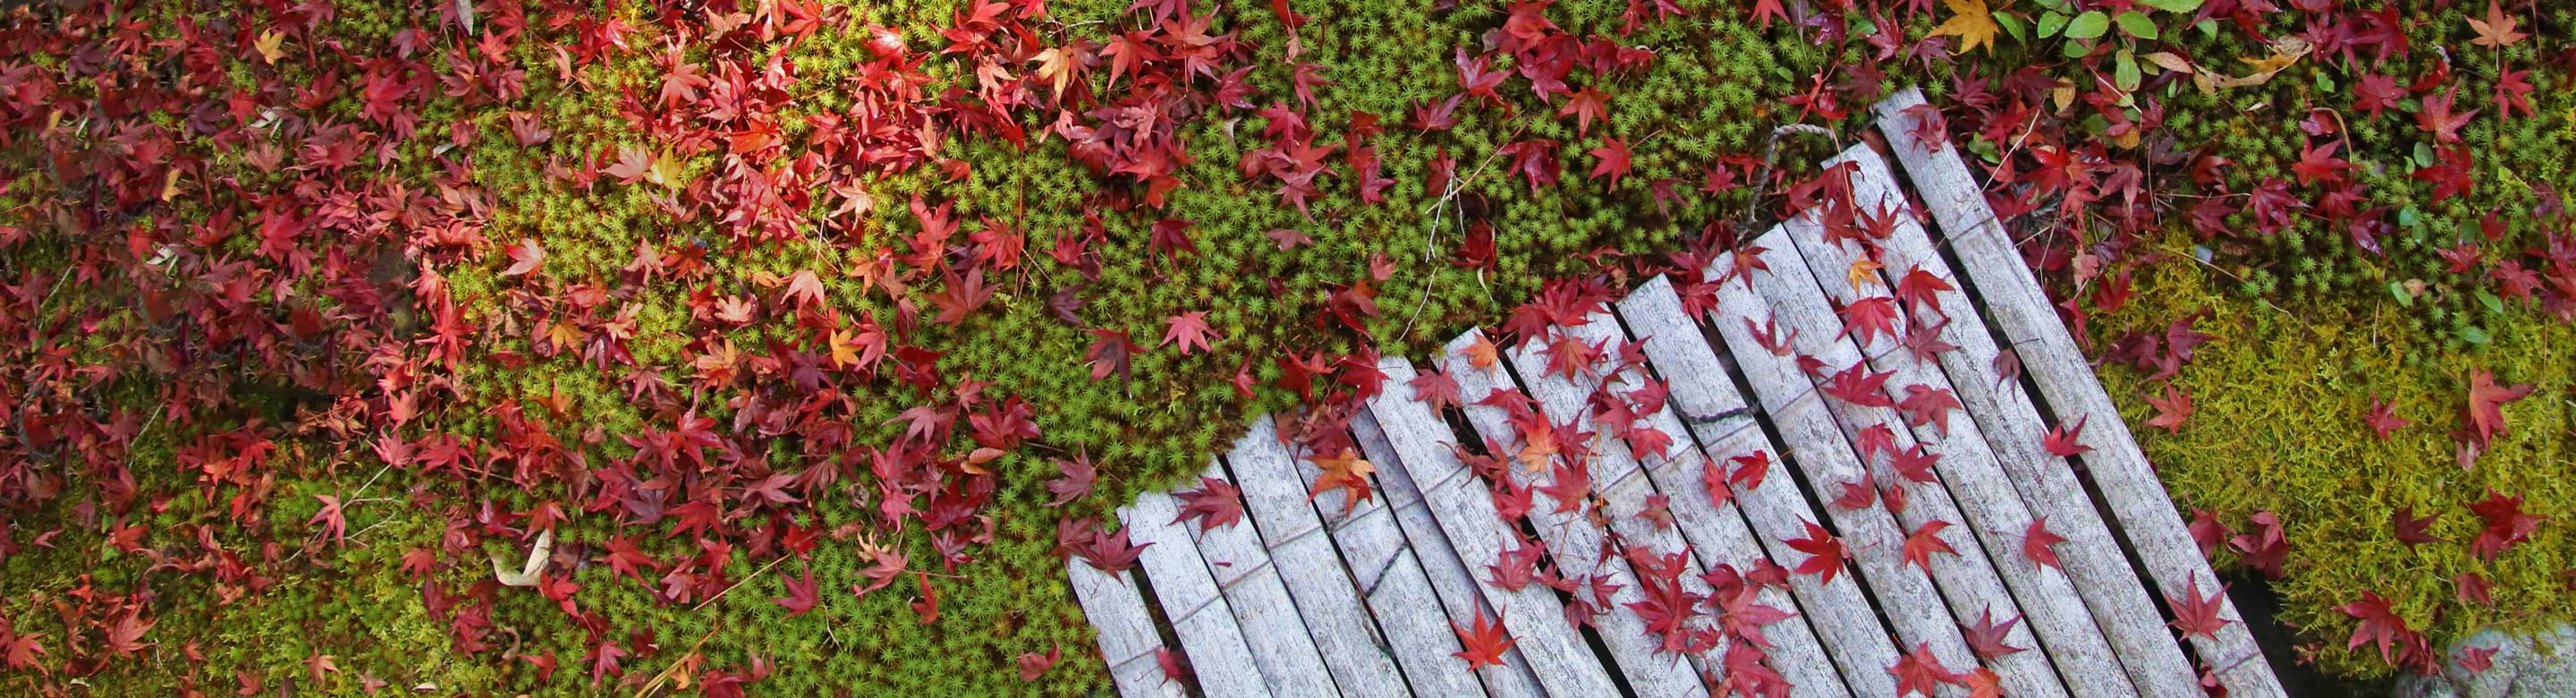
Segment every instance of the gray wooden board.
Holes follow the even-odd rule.
[[[1098,645],[1114,686],[1124,698],[1184,698],[1180,683],[1167,680],[1155,658],[1156,650],[1163,647],[1141,595],[1124,571],[1113,573],[1101,571],[1078,559],[1067,559],[1068,579],[1078,601],[1095,631]]]
[[[2020,504],[1988,460],[1986,472],[1961,472],[1974,469],[1967,457],[1954,464],[1946,456],[1935,470],[1936,483],[1924,484],[1902,480],[1886,456],[1864,457],[1882,490],[1905,487],[1907,505],[1888,508],[1909,533],[1941,521],[1949,526],[1934,535],[1959,554],[1930,554],[1927,565],[1954,617],[1963,622],[1990,617],[1998,621],[2024,616],[2022,607],[2004,583],[1989,551],[2017,554],[2017,538],[1993,548],[1983,547],[1977,518],[1964,514],[1952,491],[1981,485],[1988,494],[2001,487],[2000,499],[2019,511]],[[1778,315],[1781,332],[1795,331],[1798,352],[1822,361],[1827,375],[1856,365],[1867,371],[1862,350],[1851,337],[1838,336],[1842,325],[1793,240],[1821,234],[1812,218],[1802,217],[1783,224],[1753,243],[1772,248],[1763,254],[1770,271],[1756,275],[1752,284]],[[2018,696],[2050,696],[2068,693],[2046,653],[2016,651],[1983,662],[1999,674],[2008,692]],[[1918,445],[1904,418],[1893,408],[1857,405],[1829,397],[1822,402],[1857,448],[1862,431],[1882,426],[1892,434],[1896,450],[1909,450]],[[2032,619],[2010,627],[2005,642],[2014,647],[2043,648],[2031,631]],[[1886,385],[1891,399],[1904,397],[1900,382],[1892,378]],[[2079,608],[2072,608],[2076,620],[2091,625]],[[1987,512],[1991,518],[2010,523],[2002,512]],[[2102,642],[2097,632],[2086,629],[2097,648]],[[2070,631],[2065,638],[2071,643],[2083,636]],[[1965,428],[1969,420],[1961,419],[1952,428]],[[1898,361],[1911,361],[1898,352]]]
[[[1118,512],[1135,544],[1145,546],[1138,559],[1154,589],[1156,600],[1179,640],[1203,692],[1210,697],[1252,697],[1273,695],[1270,685],[1258,670],[1244,635],[1187,530],[1172,521],[1178,506],[1169,494],[1148,493]]]
[[[1276,695],[1337,695],[1336,686],[1317,646],[1286,585],[1253,526],[1242,522],[1201,530],[1197,519],[1186,524],[1197,537],[1198,549],[1241,627],[1257,667]],[[1212,463],[1202,476],[1229,480],[1221,465]]]
[[[1398,461],[1379,464],[1382,480],[1405,479],[1429,507],[1446,541],[1469,569],[1481,569],[1498,560],[1505,549],[1519,546],[1519,533],[1509,528],[1497,513],[1485,485],[1455,457],[1447,424],[1427,405],[1411,398],[1405,390],[1388,390],[1369,400],[1369,412],[1397,452]],[[1619,693],[1603,660],[1595,655],[1582,635],[1565,622],[1563,605],[1551,589],[1533,584],[1514,591],[1492,583],[1490,575],[1477,574],[1473,583],[1510,635],[1540,684],[1553,696],[1611,696]],[[1402,386],[1417,375],[1411,364],[1400,357],[1383,357],[1378,364],[1388,386]],[[1500,671],[1492,666],[1480,672]]]
[[[1407,637],[1388,616],[1399,613],[1425,619],[1441,642],[1397,643],[1399,657],[1418,694],[1428,696],[1467,695],[1472,691],[1448,687],[1445,677],[1425,678],[1418,665],[1439,669],[1441,659],[1455,664],[1456,676],[1465,676],[1466,663],[1453,655],[1463,648],[1441,614],[1427,612],[1434,607],[1445,609],[1445,620],[1460,627],[1471,626],[1477,616],[1493,617],[1465,564],[1451,548],[1392,445],[1370,414],[1364,410],[1354,415],[1351,427],[1364,456],[1378,467],[1378,496],[1342,516],[1334,500],[1341,495],[1335,491],[1318,497],[1315,502],[1338,541],[1344,541],[1345,558],[1366,559],[1368,551],[1384,545],[1403,546],[1405,557],[1380,576],[1368,598],[1390,636]],[[1546,694],[1516,645],[1502,653],[1505,666],[1477,672],[1475,676],[1493,698],[1537,698]],[[1426,645],[1441,654],[1429,662],[1412,659],[1414,644]],[[1425,593],[1389,592],[1387,588],[1421,584]],[[1298,468],[1311,489],[1317,471]],[[1365,588],[1370,584],[1365,574],[1355,570]]]
[[[1984,195],[1954,147],[1919,142],[1906,109],[1923,103],[1919,91],[1909,88],[1876,105],[1880,129],[1939,226],[1992,321],[2014,345],[2025,371],[2062,423],[2087,420],[2078,442],[2095,449],[2081,458],[2114,518],[2163,594],[2178,597],[2194,584],[2204,593],[2220,587],[2161,483],[2045,295],[1986,202]],[[2285,694],[2242,622],[2231,622],[2212,637],[2192,638],[2204,661],[2217,669],[2219,681],[2233,697],[2266,698]],[[2221,618],[2241,619],[2231,601],[2222,599]]]
[[[1600,575],[1616,586],[1602,612],[1591,617],[1604,644],[1638,696],[1705,696],[1709,690],[1700,679],[1700,656],[1676,656],[1658,651],[1662,643],[1647,633],[1643,619],[1626,606],[1644,601],[1641,584],[1624,558],[1602,555],[1607,532],[1577,511],[1561,511],[1543,495],[1534,495],[1537,499],[1528,516],[1560,571],[1567,576]],[[1519,390],[1500,364],[1487,370],[1473,367],[1463,348],[1481,339],[1481,332],[1472,330],[1449,344],[1443,356],[1444,369],[1459,384],[1460,392],[1471,404],[1497,391]],[[1508,452],[1517,452],[1521,441],[1501,408],[1470,404],[1463,411],[1481,437],[1501,445]],[[1543,484],[1516,463],[1505,469],[1517,484],[1531,488]],[[1594,472],[1594,492],[1605,494],[1603,486],[1623,484],[1614,472]]]
[[[1719,418],[1748,408],[1696,322],[1687,317],[1667,278],[1657,276],[1617,305],[1630,330],[1643,341],[1650,361],[1668,383],[1670,404],[1667,411],[1679,411],[1707,458],[1734,469],[1731,458],[1780,453],[1749,413]],[[1790,575],[1790,588],[1805,619],[1818,635],[1853,693],[1862,696],[1895,695],[1893,676],[1885,670],[1900,658],[1887,632],[1852,575],[1841,575],[1828,582],[1815,575]],[[1757,533],[1760,544],[1784,567],[1793,567],[1805,557],[1784,542],[1803,537],[1814,516],[1790,473],[1774,472],[1749,488],[1736,488],[1727,509],[1740,511]],[[1658,473],[1658,481],[1677,502],[1686,499],[1706,500],[1708,493],[1697,474],[1680,470]],[[1694,530],[1691,517],[1683,519],[1686,533]]]
[[[2002,381],[1994,366],[1999,349],[1980,314],[1945,260],[1935,251],[1926,232],[1908,216],[1900,219],[1892,235],[1882,243],[1883,280],[1889,284],[1916,269],[1949,282],[1953,289],[1934,293],[1946,318],[1938,337],[1959,348],[1939,354],[1939,364],[1983,440],[2033,516],[2046,518],[2049,530],[2066,539],[2056,547],[2063,575],[2071,582],[2136,689],[2149,696],[2185,696],[2202,694],[2196,673],[2157,611],[2156,605],[2069,464],[2041,446],[2049,426],[2017,382]],[[1874,150],[1854,150],[1848,155],[1862,168],[1861,196],[1896,195],[1893,173]]]
[[[2139,694],[2069,577],[2028,560],[2020,544],[2034,519],[1973,418],[1949,409],[1937,420],[1917,425],[1912,419],[1884,421],[1892,430],[1910,430],[1909,438],[1940,458],[1936,471],[1963,519],[1949,519],[1938,491],[1926,504],[1924,515],[1940,516],[1965,530],[1984,548],[1984,557],[2025,614],[2023,624],[2033,631],[2070,693],[2078,698],[2112,698]],[[1782,226],[1806,264],[1809,279],[1838,306],[1874,299],[1896,304],[1890,290],[1909,269],[1864,270],[1856,283],[1849,271],[1862,259],[1860,251],[1847,244],[1828,243],[1822,227],[1805,217]],[[1891,374],[1883,389],[1889,400],[1903,400],[1917,388],[1958,393],[1936,361],[1919,361],[1893,336],[1881,334],[1858,348],[1873,370]],[[1866,145],[1850,148],[1827,164],[1851,163],[1855,202],[1863,210],[1903,211],[1908,206],[1873,152]],[[1900,308],[1896,327],[1905,334],[1924,331]],[[1951,316],[1975,314],[1971,304],[1940,308]],[[1775,269],[1774,274],[1793,285],[1800,273]],[[1896,414],[1879,408],[1867,412],[1882,419]],[[1899,214],[1896,227],[1914,226],[1914,222]],[[1856,345],[1857,337],[1846,337],[1845,343]]]
[[[1791,356],[1774,355],[1755,338],[1753,328],[1773,322],[1775,310],[1741,280],[1727,277],[1735,262],[1729,255],[1720,255],[1706,272],[1708,279],[1729,279],[1718,286],[1710,319],[1739,365],[1761,408],[1781,435],[1788,460],[1822,499],[1833,500],[1843,483],[1860,482],[1870,477],[1825,401]],[[1932,657],[1955,671],[1974,665],[1976,661],[1941,595],[1924,569],[1906,564],[1901,558],[1905,533],[1880,499],[1857,510],[1827,504],[1823,507],[1847,546],[1863,581],[1896,630],[1902,650],[1928,649]],[[1762,256],[1772,268],[1798,264],[1784,239],[1768,236],[1754,244],[1777,243]],[[1782,316],[1780,334],[1799,323]],[[1965,691],[1944,688],[1944,696],[1965,696]]]
[[[1413,585],[1380,583],[1390,569],[1409,558],[1397,537],[1392,545],[1378,544],[1345,562],[1346,550],[1337,549],[1302,486],[1295,463],[1276,435],[1270,415],[1258,417],[1225,458],[1246,503],[1246,522],[1253,524],[1274,568],[1278,571],[1337,686],[1345,696],[1410,696],[1379,623],[1363,598],[1363,590],[1404,596],[1414,606],[1383,618],[1404,631],[1410,659],[1424,666],[1426,678],[1450,677],[1450,691],[1476,690],[1460,662],[1437,651],[1446,629],[1421,609],[1429,607],[1429,590],[1414,568]],[[1374,529],[1394,537],[1391,525]],[[1381,510],[1373,518],[1383,523],[1386,517]]]
[[[1700,477],[1709,460],[1669,406],[1639,417],[1643,427],[1660,431],[1674,441],[1664,457],[1638,453],[1607,433],[1597,440],[1594,476],[1605,482],[1624,482],[1641,471],[1664,496],[1676,530],[1660,530],[1633,513],[1644,506],[1642,488],[1608,484],[1597,486],[1611,505],[1615,528],[1630,541],[1652,540],[1657,547],[1682,547],[1673,534],[1688,538],[1692,561],[1713,570],[1721,564],[1745,573],[1769,558],[1731,501],[1721,508],[1713,504]],[[1805,618],[1793,618],[1765,627],[1770,665],[1792,684],[1792,696],[1851,696]],[[1529,386],[1552,417],[1594,419],[1586,398],[1599,382],[1586,377],[1542,376]],[[1618,343],[1629,340],[1613,315],[1606,311],[1590,315],[1588,323],[1558,330],[1585,342],[1611,348],[1593,366],[1597,373],[1616,368]],[[1633,367],[1610,378],[1608,389],[1622,394],[1647,388],[1648,375]],[[1798,606],[1787,592],[1766,587],[1756,595],[1760,603],[1794,613]],[[1524,379],[1544,369],[1534,352],[1513,352]],[[1705,593],[1705,585],[1684,584],[1692,593]],[[1705,570],[1694,566],[1693,575]]]

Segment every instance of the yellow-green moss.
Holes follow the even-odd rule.
[[[2524,629],[2576,619],[2576,599],[2560,572],[2576,565],[2576,440],[2571,440],[2570,390],[2576,383],[2576,329],[2522,306],[2493,318],[2492,345],[2477,351],[2419,348],[2420,336],[2405,330],[2411,311],[2391,299],[2307,304],[2288,312],[2218,291],[2227,280],[2186,259],[2175,258],[2139,270],[2136,298],[2118,313],[2092,319],[2094,340],[2103,346],[2130,330],[2160,331],[2170,322],[2209,308],[2194,329],[2215,336],[2171,383],[2189,397],[2195,410],[2177,435],[2143,424],[2156,413],[2143,396],[2163,394],[2163,384],[2126,367],[2101,369],[2102,377],[2182,510],[2207,509],[2232,528],[2243,530],[2254,512],[2275,512],[2288,536],[2287,578],[2275,584],[2284,601],[2281,619],[2307,630],[2316,642],[2302,651],[2331,672],[2380,677],[2391,670],[2374,648],[2345,649],[2357,621],[2334,609],[2372,590],[2388,598],[2410,626],[2427,633],[2436,648],[2479,628]],[[2456,462],[2451,432],[2460,428],[2469,370],[2490,368],[2503,383],[2534,383],[2539,389],[2504,409],[2510,431],[2464,471]],[[2466,509],[2490,490],[2526,497],[2525,510],[2549,517],[2531,539],[2487,563],[2468,551],[2484,522]],[[2440,514],[2430,532],[2451,542],[2410,547],[2396,541],[2390,512],[2406,506],[2418,516]],[[2379,441],[2363,421],[2376,396],[2413,423]],[[2461,602],[2452,579],[2463,573],[2480,573],[2495,582],[2493,606]],[[2222,545],[2217,561],[2233,565],[2236,557]]]

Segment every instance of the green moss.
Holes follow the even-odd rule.
[[[2287,577],[2274,585],[2285,600],[2281,618],[2317,639],[2304,652],[2330,671],[2383,676],[2391,670],[2372,648],[2345,649],[2357,621],[2334,609],[2372,590],[2389,599],[2410,626],[2426,633],[2436,647],[2482,627],[2524,631],[2576,619],[2576,596],[2562,572],[2576,566],[2576,459],[2576,411],[2569,398],[2576,385],[2576,329],[2521,306],[2493,320],[2493,345],[2477,351],[2447,348],[2409,331],[2408,310],[2392,301],[2302,304],[2295,314],[2235,298],[2207,268],[2178,258],[2140,270],[2137,297],[2119,313],[2093,319],[2094,338],[2104,344],[2130,330],[2161,332],[2167,323],[2209,309],[2194,329],[2215,336],[2170,384],[2189,396],[2195,410],[2177,435],[2143,424],[2155,414],[2143,397],[2163,395],[2163,385],[2127,368],[2105,368],[2103,378],[2181,508],[2213,511],[2223,523],[2242,532],[2255,512],[2276,513],[2288,538]],[[2504,409],[2510,431],[2464,471],[2454,457],[2471,368],[2492,369],[2501,383],[2535,383],[2536,391]],[[2524,511],[2549,517],[2529,540],[2487,563],[2468,551],[2484,522],[2466,508],[2492,491],[2525,497]],[[2448,541],[2411,547],[2397,542],[2390,516],[2401,507],[2440,518],[2430,532]],[[2377,399],[2411,424],[2380,441],[2363,422]],[[2494,581],[2493,605],[2462,601],[2452,579],[2473,572]],[[2222,545],[2219,562],[2235,560]]]

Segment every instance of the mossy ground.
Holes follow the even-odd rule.
[[[2563,571],[2576,566],[2576,422],[2576,330],[2517,303],[2485,319],[2496,329],[2490,345],[2474,349],[2449,349],[2409,329],[2415,311],[2392,300],[2357,299],[2276,309],[2224,292],[2230,280],[2178,255],[2140,271],[2137,298],[2119,312],[2096,320],[2094,337],[2105,344],[2128,330],[2161,332],[2167,323],[2210,310],[2194,327],[2212,338],[2169,384],[2188,395],[2195,411],[2177,434],[2144,425],[2155,413],[2144,397],[2162,397],[2165,383],[2123,366],[2099,371],[2181,509],[2210,511],[2233,530],[2248,531],[2255,512],[2274,512],[2288,537],[2287,577],[2273,584],[2284,600],[2281,618],[2317,638],[2303,653],[2331,672],[2380,677],[2392,670],[2372,646],[2345,648],[2357,621],[2334,608],[2357,600],[2364,589],[2385,596],[2408,624],[2440,644],[2478,629],[2531,630],[2576,618],[2576,598]],[[2501,383],[2535,383],[2531,396],[2504,407],[2510,430],[2465,471],[2454,457],[2470,369],[2492,369]],[[2525,497],[2524,510],[2549,517],[2531,539],[2487,563],[2468,550],[2484,523],[2466,508],[2492,491]],[[2390,515],[2401,507],[2440,517],[2429,533],[2449,541],[2411,546],[2398,542]],[[2382,399],[2411,424],[2380,441],[2363,418]],[[2462,574],[2481,574],[2495,583],[2492,604],[2463,601],[2453,580]],[[2222,544],[2216,561],[2229,565],[2236,555]]]
[[[65,288],[26,309],[29,344],[9,354],[7,385],[85,419],[120,411],[146,425],[125,451],[144,501],[105,509],[72,458],[30,459],[72,488],[9,511],[7,534],[24,548],[0,563],[0,613],[52,650],[35,668],[0,673],[0,688],[36,692],[69,679],[97,693],[362,692],[372,680],[448,693],[626,694],[784,666],[753,689],[771,695],[1086,695],[1103,682],[1088,630],[1061,583],[1052,527],[1058,516],[1093,516],[1196,471],[1250,414],[1297,404],[1278,359],[1420,349],[1469,325],[1494,323],[1547,278],[1623,273],[1679,248],[1710,223],[1756,225],[1776,212],[1778,187],[1842,144],[1800,134],[1771,144],[1775,125],[1829,122],[1847,143],[1869,125],[1812,114],[1789,100],[1822,96],[1854,109],[1907,82],[1950,98],[1962,74],[2074,80],[2098,78],[2109,51],[2065,59],[2065,39],[2011,39],[1994,51],[1881,60],[1863,32],[1922,38],[1945,12],[1833,16],[1815,26],[1752,20],[1743,2],[1696,2],[1617,41],[1656,52],[1651,69],[1603,78],[1578,70],[1568,81],[1610,94],[1606,116],[1583,128],[1511,78],[1508,107],[1467,105],[1454,128],[1431,133],[1399,125],[1416,108],[1459,91],[1453,51],[1481,52],[1508,12],[1504,3],[1294,1],[1309,23],[1293,38],[1264,6],[1225,7],[1211,28],[1257,44],[1251,82],[1264,102],[1294,103],[1293,63],[1322,66],[1309,119],[1321,142],[1376,114],[1386,201],[1361,204],[1345,167],[1322,180],[1311,215],[1237,169],[1269,121],[1248,109],[1190,122],[1178,135],[1194,160],[1160,210],[1112,210],[1102,193],[1136,188],[1075,164],[1061,138],[1015,147],[983,135],[944,143],[963,174],[928,167],[867,182],[874,211],[838,214],[839,197],[810,191],[802,237],[737,244],[703,207],[672,216],[658,184],[572,183],[559,174],[627,146],[660,152],[672,138],[637,127],[624,100],[660,90],[663,17],[642,2],[479,3],[486,28],[517,9],[641,26],[633,45],[563,77],[553,61],[571,31],[539,20],[517,42],[468,50],[444,2],[346,1],[270,59],[245,50],[181,59],[181,20],[222,29],[241,50],[290,10],[155,1],[120,7],[25,59],[41,75],[61,75],[63,105],[107,101],[109,89],[170,80],[166,66],[204,60],[249,109],[214,136],[179,129],[189,104],[131,119],[169,129],[205,166],[173,180],[191,193],[138,209],[56,174],[36,138],[8,144],[7,232],[33,231],[0,260],[13,282]],[[2485,182],[2474,195],[2440,199],[2407,174],[2433,157],[2406,98],[2382,119],[2350,119],[2350,156],[2371,203],[2405,210],[2383,256],[2363,253],[2327,218],[2302,215],[2281,233],[2212,239],[2225,281],[2167,262],[2146,273],[2131,307],[2094,322],[2107,333],[2212,306],[2219,340],[2179,378],[2204,411],[2179,437],[2147,439],[2184,502],[2230,518],[2276,510],[2292,531],[2292,616],[2331,642],[2350,626],[2329,608],[2374,587],[2436,631],[2570,615],[2545,578],[2564,563],[2569,494],[2546,477],[2566,464],[2567,328],[2524,308],[2484,311],[2483,277],[2445,272],[2437,255],[2490,212],[2528,210],[2541,183],[2567,190],[2576,98],[2540,70],[2535,116],[2478,119],[2464,131]],[[675,604],[599,562],[599,547],[622,531],[663,561],[706,552],[701,540],[578,508],[557,528],[555,558],[581,608],[614,620],[609,641],[639,649],[615,671],[593,670],[591,637],[534,591],[496,588],[481,556],[511,536],[482,513],[526,513],[562,492],[385,466],[367,440],[332,431],[340,420],[400,436],[494,437],[513,406],[595,465],[635,454],[619,437],[670,426],[682,411],[632,398],[619,374],[549,348],[539,331],[582,315],[561,300],[584,284],[608,298],[583,324],[632,311],[635,362],[681,382],[716,348],[813,347],[810,328],[698,319],[693,293],[781,306],[778,276],[816,271],[832,311],[898,325],[950,380],[970,376],[1030,402],[1044,438],[995,462],[992,540],[951,570],[921,529],[880,527],[864,485],[802,503],[792,517],[732,521],[721,578],[742,583],[713,601]],[[423,51],[424,76],[451,74],[469,53],[525,71],[525,90],[510,96],[418,93],[418,131],[340,181],[394,181],[460,208],[489,208],[471,249],[381,250],[408,272],[436,272],[478,329],[454,376],[462,390],[389,425],[362,348],[294,346],[305,365],[146,312],[135,290],[206,295],[197,280],[128,258],[104,283],[61,284],[66,274],[138,239],[204,259],[255,259],[264,243],[246,230],[194,240],[231,197],[294,190],[315,176],[253,163],[258,147],[297,163],[306,124],[365,123],[357,91],[298,105],[292,89],[362,72],[307,44],[384,57],[398,30],[420,23],[456,51]],[[2204,143],[2231,160],[2223,199],[2280,177],[2312,138],[2282,127],[2285,104],[2349,111],[2355,75],[2455,70],[2465,109],[2510,66],[2541,60],[2568,10],[2532,15],[2543,40],[2446,59],[2477,7],[2454,2],[2405,27],[2418,50],[2391,62],[2303,59],[2268,83],[2204,96],[2168,74],[2140,88],[2170,119],[2132,158],[2162,158]],[[777,135],[800,144],[819,116],[846,109],[872,23],[931,53],[969,2],[834,3],[845,18],[804,40],[733,37],[718,44],[795,66]],[[947,284],[925,268],[905,292],[869,287],[851,273],[922,228],[908,201],[953,202],[964,234],[990,220],[1027,240],[1023,265],[989,277],[993,299],[955,324],[937,323],[926,297]],[[2489,486],[2522,494],[2553,522],[2490,570],[2450,547],[2386,548],[2385,504],[2453,508],[2435,532],[2460,539],[2475,525],[2455,508]],[[2472,473],[2444,471],[2463,372],[2451,360],[2479,362],[2543,390],[2507,410],[2515,432]],[[1084,357],[1098,327],[1153,345],[1168,316],[1205,310],[1218,338],[1208,352],[1142,351],[1125,377],[1093,378]],[[15,127],[107,162],[129,155],[109,105],[14,111]],[[276,440],[262,484],[207,483],[174,455],[212,434],[253,432]],[[846,386],[851,443],[885,444],[922,391],[880,376]],[[1497,233],[1490,269],[1455,266],[1463,206],[1424,189],[1432,160],[1446,153]],[[1122,0],[1051,3],[1043,41],[1100,40],[1145,26]],[[912,580],[857,597],[863,541],[892,546],[926,572],[941,620],[925,625]],[[138,653],[103,653],[88,594],[138,594],[154,623]],[[2163,19],[2170,42],[2206,66],[2232,66],[2269,50],[2241,33]],[[704,251],[709,270],[685,281],[622,276],[638,245]],[[2101,139],[2107,120],[2062,102],[2023,137],[2072,149]],[[1565,0],[1542,13],[1577,36],[1617,34],[1626,0]],[[1046,507],[1053,460],[1076,452],[1102,464],[1097,490],[1060,510]],[[2417,426],[2382,445],[2358,429],[2360,391],[2394,397]],[[1534,186],[1495,160],[1507,143],[1549,140],[1561,182]],[[1043,252],[1102,212],[1096,283]],[[427,312],[397,295],[377,339],[416,360]],[[278,325],[320,282],[286,273],[288,293],[244,288],[254,319]],[[1366,278],[1377,297],[1363,337],[1326,318],[1327,298]],[[745,459],[780,472],[830,458],[795,438],[758,439]],[[1969,152],[2027,169],[2029,152],[1962,117],[1953,134]],[[785,524],[832,533],[806,560],[757,549],[761,529]],[[2500,582],[2495,610],[2446,603],[2449,574],[2485,570]],[[1147,233],[1159,219],[1189,220],[1196,251],[1169,262]],[[681,180],[708,179],[734,155],[715,147],[673,152]],[[2160,168],[2150,203],[2174,217],[2201,192]],[[792,619],[772,599],[810,568],[822,603]],[[1768,156],[1778,168],[1738,167],[1742,188],[1695,194],[1708,167]],[[710,390],[681,403],[732,428],[742,390]],[[1586,175],[1610,137],[1633,149],[1633,171],[1615,180]],[[514,278],[505,249],[527,238],[549,252],[539,274]],[[323,541],[317,495],[345,502],[348,542]],[[934,88],[972,83],[974,65],[943,58],[923,62]],[[2392,280],[2419,279],[2429,291],[2411,308],[2373,301]],[[1042,681],[1021,682],[1013,658],[1056,651],[1064,658]],[[488,615],[431,611],[431,596],[489,598]],[[2540,231],[2512,216],[2496,250],[2535,246]],[[409,551],[462,549],[424,576],[404,568]],[[514,114],[533,116],[553,137],[525,145],[511,135]],[[1079,285],[1079,323],[1058,321],[1049,299]],[[58,17],[24,9],[11,30],[38,34]],[[2386,583],[2336,545],[2391,569],[2424,570]],[[1285,251],[1263,232],[1298,230],[1314,243]],[[300,242],[309,252],[353,244],[335,231]],[[460,630],[488,630],[491,648],[459,648]],[[2302,18],[2281,12],[2263,31],[2299,32]],[[2328,666],[2369,672],[2355,654],[2334,650]],[[1262,386],[1246,399],[1231,384],[1240,370]],[[2116,394],[2150,388],[2113,369]],[[217,357],[174,371],[168,355]]]

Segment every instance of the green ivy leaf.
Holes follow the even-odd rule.
[[[2065,28],[2068,23],[2070,16],[2060,12],[2052,11],[2042,14],[2037,23],[2038,35],[2042,38],[2056,37]]]
[[[2147,40],[2157,39],[2159,35],[2158,29],[2152,20],[2143,13],[2133,10],[2117,14],[2116,20],[2123,33],[2136,38]]]
[[[2114,77],[2115,86],[2123,92],[2134,91],[2142,81],[2142,74],[2131,51],[2127,49],[2122,49],[2116,53]]]
[[[2491,337],[2488,332],[2476,326],[2470,325],[2462,325],[2458,333],[2461,339],[2472,344],[2483,346],[2490,343]]]
[[[2160,10],[2179,14],[2192,12],[2197,10],[2203,5],[2203,0],[2141,0],[2140,4]]]
[[[2087,11],[2073,18],[2064,31],[2064,36],[2071,39],[2094,39],[2103,36],[2109,28],[2110,18],[2100,11]]]
[[[2388,285],[2389,290],[2394,298],[2399,302],[2402,307],[2412,307],[2414,298],[2405,287],[2404,283],[2399,281],[2391,281]]]

